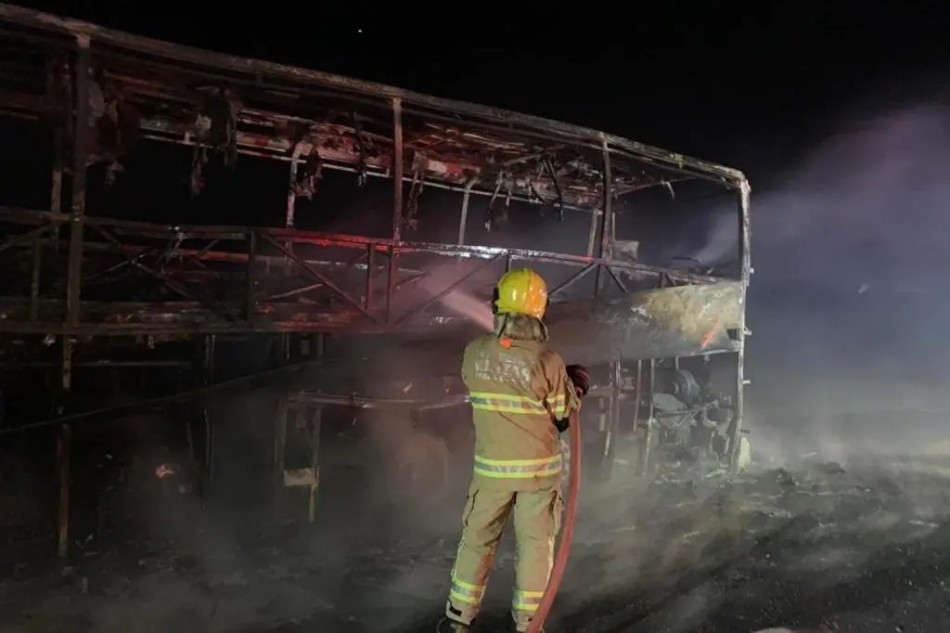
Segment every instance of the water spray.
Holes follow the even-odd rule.
[[[490,307],[486,306],[484,301],[478,299],[469,294],[456,290],[454,290],[441,299],[442,304],[450,310],[477,324],[486,330],[486,332],[491,332],[493,328],[493,317]]]

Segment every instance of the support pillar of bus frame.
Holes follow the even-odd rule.
[[[616,444],[619,439],[619,429],[621,394],[622,368],[619,360],[615,360],[610,363],[610,395],[608,399],[607,416],[605,433],[604,450],[602,458],[602,469],[601,476],[604,481],[609,481],[612,475],[616,454]]]
[[[323,412],[324,406],[318,404],[312,418],[311,443],[311,459],[310,466],[312,474],[312,482],[309,488],[308,503],[308,522],[313,523],[316,517],[316,503],[321,481],[320,454]],[[326,349],[326,335],[322,333],[317,335],[315,355],[318,361],[322,361],[325,357]]]
[[[606,427],[604,441],[604,449],[601,462],[601,477],[608,481],[612,472],[616,453],[617,432],[619,428],[620,408],[621,365],[618,359],[609,364],[610,380],[610,394],[608,398]],[[612,252],[612,244],[615,238],[614,231],[612,200],[612,174],[610,154],[607,139],[602,138],[603,189],[601,231],[598,258],[603,262],[609,262]],[[602,282],[607,264],[602,263],[597,266],[595,277],[595,297],[601,293]],[[591,238],[593,234],[593,225],[596,221],[596,213],[592,213]],[[588,251],[593,243],[589,240]]]
[[[313,478],[309,488],[308,503],[308,520],[311,524],[315,521],[316,513],[316,504],[320,483],[320,442],[321,438],[323,406],[319,405],[315,409],[312,420],[311,441],[311,458],[310,467],[312,470]]]
[[[274,418],[273,477],[273,505],[274,517],[279,525],[282,515],[284,484],[285,461],[286,443],[286,432],[290,416],[289,395],[281,390],[278,395],[276,414]]]
[[[740,300],[741,304],[739,312],[737,365],[736,370],[736,396],[733,422],[730,427],[729,448],[729,473],[734,476],[738,473],[744,409],[744,388],[748,382],[745,377],[744,369],[746,328],[746,298],[752,272],[750,250],[751,234],[749,209],[750,205],[750,188],[748,181],[744,180],[739,183],[737,192],[738,212],[739,243],[741,268],[740,277],[742,289]]]
[[[612,256],[612,245],[615,238],[612,202],[612,173],[610,157],[607,141],[603,138],[602,142],[603,160],[603,185],[602,216],[600,242],[598,256],[603,261],[609,261]],[[601,281],[604,277],[606,262],[597,267],[595,282],[595,296],[601,292]]]
[[[307,479],[296,477],[287,478],[290,471],[286,471],[286,456],[287,430],[292,417],[297,421],[297,416],[304,416],[308,409],[304,407],[290,408],[290,393],[281,392],[278,396],[274,427],[273,465],[274,515],[276,521],[280,522],[283,516],[283,503],[285,496],[285,489],[289,486],[298,487],[305,484],[308,490],[308,520],[312,523],[315,519],[315,510],[320,481],[319,454],[322,416],[322,405],[318,407],[311,421],[312,431],[310,439],[311,455],[309,466],[309,484],[306,483]],[[315,335],[311,352],[312,358],[319,361],[323,359],[325,352],[325,334],[320,333]]]
[[[638,361],[637,378],[637,407],[638,411],[645,395],[647,402],[647,410],[645,418],[645,428],[639,453],[638,464],[639,475],[646,476],[651,472],[652,449],[653,449],[655,427],[654,412],[655,374],[656,362],[653,358],[647,360],[648,384],[646,392],[641,395],[641,387],[642,361]]]
[[[61,97],[60,82],[67,78],[67,67],[63,65],[62,60],[58,59],[50,65],[47,91],[51,102],[59,105],[62,109],[55,118],[57,122],[53,130],[52,159],[52,172],[50,202],[50,211],[55,214],[62,213],[62,198],[63,184],[65,131],[63,125],[71,104],[63,103]],[[52,252],[59,253],[60,223],[55,223],[51,229],[49,239]],[[39,255],[34,255],[34,275],[38,275],[39,267]],[[33,316],[35,311],[31,310],[31,320],[37,320],[38,316]],[[38,286],[38,281],[33,286]]]
[[[302,141],[294,144],[291,156],[290,163],[288,187],[285,214],[285,225],[287,229],[293,229],[295,226],[296,202],[296,186],[303,145]],[[293,268],[294,264],[290,259],[285,257],[284,260],[284,273],[289,276]],[[290,252],[294,252],[294,243],[291,241],[286,241],[283,246]]]
[[[58,415],[62,415],[73,385],[72,374],[72,355],[73,341],[68,331],[78,326],[81,318],[81,291],[83,236],[86,196],[86,171],[90,136],[89,117],[89,76],[91,64],[90,40],[85,34],[77,37],[73,73],[75,102],[74,107],[75,117],[73,139],[73,156],[69,226],[69,238],[65,325],[61,343],[61,390]],[[59,487],[58,520],[58,553],[60,557],[67,557],[69,552],[70,492],[70,460],[72,433],[70,424],[63,424],[59,430],[56,453]]]
[[[463,193],[457,239],[457,245],[462,246],[465,242],[466,228],[472,190],[478,181],[477,177],[472,177],[466,184],[464,188]],[[455,261],[456,270],[461,270],[463,262],[463,258],[456,256]]]
[[[642,435],[640,429],[640,410],[642,402],[642,360],[636,360],[633,394],[633,414],[632,427],[635,437],[640,439],[640,443],[638,447],[637,468],[637,473],[642,476],[645,472],[647,454],[646,454],[648,426],[645,426]]]
[[[201,417],[204,439],[202,463],[201,467],[203,499],[210,490],[214,477],[214,461],[213,441],[214,433],[211,407],[207,397],[201,400]],[[209,386],[213,384],[215,379],[216,335],[212,334],[206,334],[200,340],[199,381],[202,386]]]
[[[392,164],[393,185],[392,240],[390,251],[389,271],[385,306],[387,323],[391,323],[393,297],[398,279],[398,248],[401,240],[403,201],[404,152],[402,114],[402,103],[400,97],[392,98],[393,125],[394,133]]]

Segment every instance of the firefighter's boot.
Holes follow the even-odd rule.
[[[511,633],[523,633],[527,631],[527,625],[524,626],[524,628],[518,628],[518,624],[512,620],[510,623],[508,631]],[[545,633],[545,629],[542,627],[539,631],[539,633]]]
[[[437,626],[436,633],[470,633],[471,627],[462,623],[443,617],[439,622]]]

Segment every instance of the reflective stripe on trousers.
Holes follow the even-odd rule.
[[[512,609],[519,611],[534,612],[538,609],[545,591],[528,591],[515,589],[512,605]]]
[[[450,591],[450,599],[470,605],[480,605],[486,586],[484,585],[477,586],[460,580],[455,578],[453,573],[452,584]]]
[[[559,454],[549,457],[530,459],[508,460],[491,459],[475,455],[474,470],[476,474],[491,478],[514,479],[540,478],[559,475],[562,470],[562,456]]]

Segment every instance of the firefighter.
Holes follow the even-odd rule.
[[[462,376],[469,392],[476,435],[474,473],[463,514],[463,530],[453,570],[445,614],[437,629],[439,633],[467,633],[481,604],[497,547],[509,517],[513,517],[516,543],[516,583],[511,608],[516,631],[525,631],[540,602],[552,568],[555,538],[559,529],[562,502],[561,489],[562,458],[559,437],[590,385],[586,369],[571,365],[572,377],[560,356],[547,345],[548,331],[542,320],[547,306],[547,286],[536,272],[522,268],[508,272],[498,281],[493,302],[494,332],[474,339],[464,350]]]

